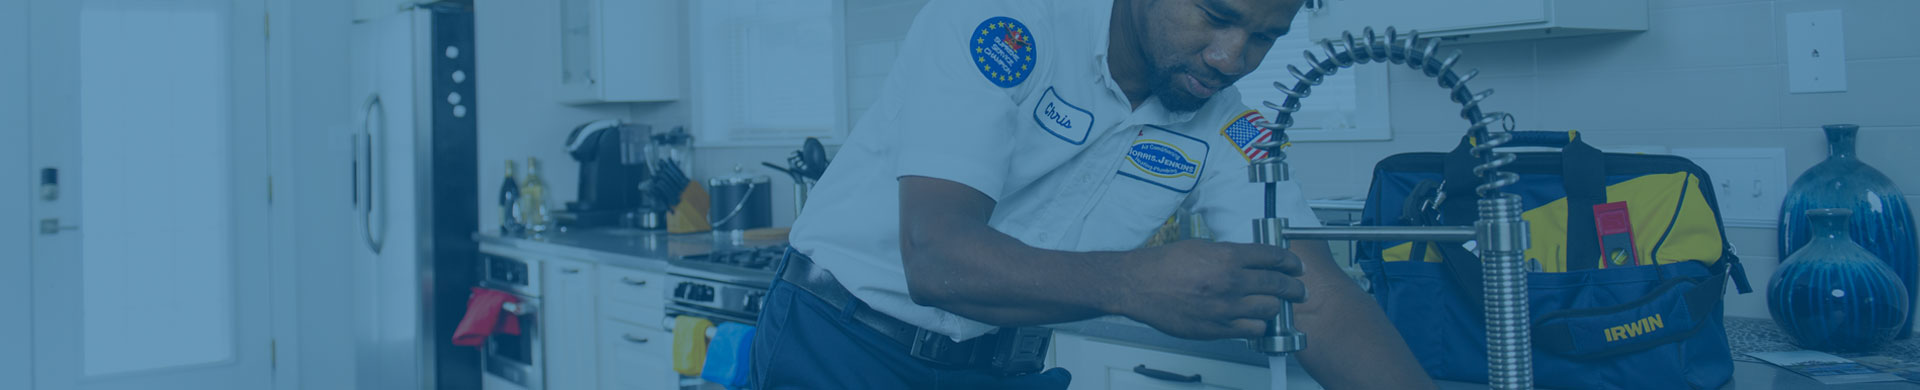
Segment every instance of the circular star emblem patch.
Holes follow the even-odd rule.
[[[1024,82],[1031,74],[1036,63],[1036,44],[1030,30],[1022,23],[1009,17],[993,17],[983,22],[973,32],[969,44],[969,53],[974,65],[989,81],[1002,88],[1011,88]]]

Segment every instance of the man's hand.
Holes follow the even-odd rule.
[[[1124,295],[1116,299],[1113,311],[1153,327],[1167,334],[1186,339],[1250,338],[1265,334],[1265,321],[1279,314],[1281,299],[1302,303],[1306,296],[1305,285],[1295,277],[1302,275],[1302,264],[1294,254],[1287,250],[1271,246],[1191,240],[1129,252],[1123,259],[1121,289]]]

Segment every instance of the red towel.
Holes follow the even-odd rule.
[[[454,345],[479,347],[484,343],[485,339],[493,334],[497,325],[504,321],[504,324],[499,330],[503,334],[517,335],[521,333],[518,316],[509,312],[504,313],[502,306],[506,303],[519,303],[518,299],[511,294],[501,291],[477,287],[473,287],[466,314],[454,333],[452,341]]]

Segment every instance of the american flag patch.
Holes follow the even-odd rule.
[[[1274,136],[1272,131],[1254,124],[1265,120],[1257,110],[1247,110],[1221,129],[1221,134],[1226,138],[1250,161],[1267,157],[1268,153],[1264,150],[1252,148],[1252,145],[1271,140]]]

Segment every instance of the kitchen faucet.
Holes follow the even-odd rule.
[[[1523,256],[1528,244],[1526,221],[1522,220],[1520,196],[1499,191],[1502,187],[1518,182],[1518,174],[1498,170],[1516,160],[1513,154],[1494,150],[1512,140],[1511,114],[1496,112],[1483,113],[1479,106],[1494,90],[1473,93],[1466,83],[1479,75],[1476,69],[1460,75],[1450,70],[1462,54],[1457,49],[1443,60],[1434,56],[1440,40],[1427,39],[1421,51],[1419,33],[1410,33],[1403,42],[1393,27],[1387,27],[1384,42],[1368,27],[1358,42],[1353,32],[1343,32],[1340,51],[1332,39],[1319,42],[1327,58],[1317,58],[1311,49],[1304,52],[1309,71],[1288,64],[1287,68],[1297,80],[1290,88],[1277,81],[1273,87],[1288,96],[1283,103],[1263,102],[1265,106],[1278,112],[1273,121],[1260,121],[1255,124],[1276,133],[1270,140],[1251,145],[1266,152],[1268,156],[1252,161],[1248,169],[1249,180],[1265,186],[1265,217],[1252,221],[1255,243],[1287,248],[1289,239],[1318,240],[1476,242],[1483,262],[1484,294],[1488,348],[1489,386],[1495,389],[1532,389],[1531,324],[1527,300],[1527,271]],[[1470,123],[1468,136],[1476,142],[1471,151],[1484,161],[1473,170],[1485,183],[1477,186],[1479,221],[1472,227],[1290,227],[1286,219],[1277,217],[1277,183],[1291,180],[1284,150],[1290,143],[1285,130],[1293,124],[1292,114],[1300,110],[1300,100],[1310,95],[1311,88],[1340,69],[1370,62],[1404,64],[1438,80],[1440,86],[1450,90],[1449,98],[1463,106],[1460,115]],[[1264,336],[1248,340],[1251,348],[1271,356],[1286,356],[1306,349],[1306,335],[1294,327],[1292,305],[1283,300],[1280,313],[1268,322]],[[1509,124],[1502,132],[1489,131],[1489,126],[1505,121]],[[1445,202],[1443,195],[1435,203]]]

